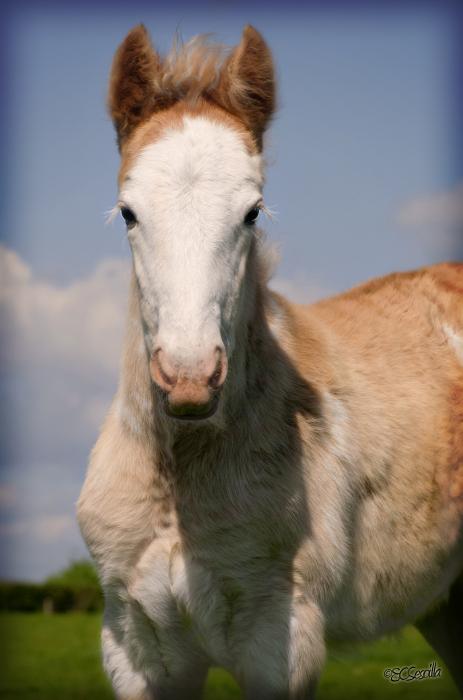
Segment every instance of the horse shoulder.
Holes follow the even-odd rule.
[[[172,526],[172,507],[171,499],[163,485],[155,468],[151,441],[129,431],[118,418],[113,405],[92,452],[85,481],[77,505],[78,521],[86,543],[100,570],[114,573],[115,569],[127,575],[130,564],[136,562],[158,533]]]

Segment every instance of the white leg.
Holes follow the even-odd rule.
[[[142,672],[135,669],[132,661],[129,657],[126,650],[121,642],[117,640],[116,635],[108,624],[104,624],[102,631],[103,666],[111,681],[116,697],[122,700],[152,700],[152,695],[146,678]]]
[[[194,645],[188,648],[180,627],[168,631],[164,626],[156,626],[136,603],[130,602],[107,606],[102,633],[103,657],[104,668],[111,680],[116,696],[120,700],[194,700],[201,697],[202,689],[208,668],[207,661],[196,652]]]

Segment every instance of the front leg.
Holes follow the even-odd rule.
[[[322,612],[315,602],[305,598],[302,594],[289,592],[285,594],[273,595],[257,606],[258,614],[249,638],[241,647],[238,675],[244,688],[246,700],[309,700],[314,697],[316,687],[325,659],[324,624]]]
[[[116,697],[121,700],[152,700],[152,695],[147,678],[142,669],[137,669],[135,663],[130,657],[129,650],[125,647],[122,634],[109,621],[105,620],[101,634],[102,644],[103,666],[112,684]]]
[[[103,662],[105,670],[110,678],[118,700],[200,700],[209,664],[193,644],[190,646],[177,619],[161,620],[159,625],[149,619],[137,601],[118,601],[115,605],[114,600],[106,606],[102,634]]]

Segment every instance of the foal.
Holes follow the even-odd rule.
[[[262,204],[262,137],[274,107],[274,76],[270,51],[256,29],[245,27],[240,44],[227,55],[197,39],[162,59],[153,49],[143,25],[131,30],[114,58],[108,99],[121,153],[119,208],[126,222],[133,260],[129,315],[119,387],[91,459],[78,507],[79,524],[99,572],[105,595],[103,659],[118,698],[125,700],[198,699],[210,664],[227,667],[250,700],[311,698],[324,663],[326,640],[369,640],[413,621],[442,656],[462,689],[463,656],[458,636],[462,629],[463,415],[463,265],[445,264],[375,280],[313,306],[295,305],[267,289],[268,263],[255,226]]]

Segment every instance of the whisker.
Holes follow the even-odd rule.
[[[259,208],[263,213],[270,221],[275,221],[278,217],[278,213],[276,209],[268,206],[264,204],[261,204]]]
[[[108,225],[112,223],[120,212],[120,205],[116,204],[113,208],[104,212],[105,221],[105,225]]]

